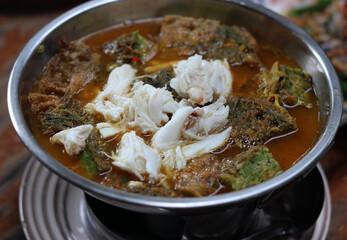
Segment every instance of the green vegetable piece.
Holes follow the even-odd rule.
[[[134,47],[135,51],[137,51],[139,55],[140,60],[143,62],[145,61],[145,56],[147,52],[150,48],[150,44],[149,43],[144,37],[140,35],[138,31],[137,30],[133,33],[135,38],[135,43]]]
[[[219,176],[220,181],[235,190],[243,189],[258,184],[267,180],[275,176],[282,171],[278,163],[272,156],[267,147],[263,146],[259,146],[251,149],[238,155],[232,160],[224,160],[223,164],[224,164],[220,175]]]
[[[126,175],[122,175],[120,182],[123,184],[127,184],[128,182],[128,176]]]
[[[42,44],[40,44],[37,48],[37,52],[38,54],[42,54],[44,52],[45,46]]]
[[[180,101],[182,99],[174,89],[169,84],[171,79],[175,77],[175,74],[171,65],[168,67],[164,68],[155,73],[151,75],[146,75],[138,77],[137,79],[142,81],[146,84],[152,85],[153,86],[157,88],[161,88],[166,87],[166,89],[172,93],[173,97],[176,101]]]
[[[104,54],[114,57],[117,63],[138,64],[145,62],[147,54],[153,46],[152,42],[151,42],[140,35],[137,30],[127,34],[120,35],[116,40],[111,41],[104,45]]]
[[[274,95],[279,95],[282,101],[287,105],[291,106],[302,105],[309,108],[312,107],[311,98],[309,93],[312,88],[312,78],[309,74],[305,73],[299,68],[294,68],[284,65],[279,65],[278,62],[275,62],[272,67],[268,75],[264,70],[260,76],[261,81],[258,93],[260,95],[268,98]]]
[[[108,172],[111,168],[111,163],[108,158],[104,153],[108,151],[107,150],[102,139],[96,130],[92,130],[91,134],[90,134],[86,140],[86,145],[84,150],[80,156],[82,166],[91,176],[95,176],[101,173]]]
[[[91,133],[86,140],[86,146],[88,149],[92,157],[92,161],[96,164],[96,168],[98,173],[103,173],[109,171],[111,168],[111,161],[109,161],[109,158],[103,153],[107,152],[107,149],[105,145],[105,142],[97,131],[93,129]]]
[[[42,130],[44,134],[50,134],[58,132],[63,130],[81,125],[87,122],[89,117],[84,112],[80,105],[75,101],[70,98],[66,98],[64,97],[55,109],[48,109],[48,110],[39,114],[39,117],[42,125]]]
[[[313,33],[313,27],[308,25],[306,25],[302,27],[305,31],[306,32],[310,35],[314,34]]]
[[[289,15],[294,16],[299,16],[305,13],[312,12],[319,12],[321,11],[332,4],[332,0],[318,0],[316,3],[306,6],[292,10],[289,14]]]
[[[82,118],[74,114],[70,111],[67,109],[60,109],[62,110],[57,113],[46,113],[42,114],[45,115],[40,119],[42,124],[42,128],[45,134],[46,133],[56,132],[69,128],[71,128],[78,125],[83,123],[83,122]]]
[[[92,153],[89,148],[87,144],[83,152],[81,153],[80,158],[81,164],[83,168],[84,168],[86,172],[92,176],[96,176],[98,173],[98,168],[96,163],[94,162]]]
[[[137,79],[142,81],[147,84],[149,84],[157,88],[162,88],[169,85],[170,80],[175,77],[175,75],[173,71],[173,69],[171,66],[162,69],[155,73],[151,75],[146,75],[138,77]]]

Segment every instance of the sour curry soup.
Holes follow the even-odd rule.
[[[39,143],[55,158],[68,168],[83,176],[101,184],[126,191],[155,196],[180,197],[195,197],[212,195],[237,190],[254,185],[276,175],[289,168],[302,158],[313,144],[318,130],[319,118],[317,99],[311,86],[305,89],[306,99],[295,103],[285,102],[286,97],[277,85],[276,92],[272,92],[269,82],[277,76],[277,80],[283,78],[283,72],[287,71],[288,76],[302,76],[310,81],[310,77],[301,72],[297,63],[282,51],[271,44],[250,34],[242,26],[238,26],[231,32],[240,34],[243,39],[255,41],[254,48],[246,45],[237,46],[243,53],[237,52],[238,57],[225,60],[225,56],[218,56],[219,47],[207,45],[203,42],[199,48],[191,47],[190,43],[196,41],[193,36],[185,35],[189,43],[168,44],[173,38],[164,30],[171,31],[170,27],[174,27],[184,35],[187,28],[192,32],[198,29],[200,36],[210,36],[204,28],[208,25],[219,30],[222,26],[228,28],[220,35],[225,37],[230,28],[217,22],[207,22],[203,19],[197,19],[174,16],[168,16],[163,19],[152,19],[120,24],[114,27],[91,34],[80,39],[89,57],[94,59],[92,65],[73,66],[70,70],[72,75],[81,69],[86,70],[92,66],[96,69],[91,79],[70,88],[76,87],[73,94],[52,90],[40,83],[57,75],[65,75],[54,64],[64,67],[73,57],[84,58],[75,53],[68,40],[62,39],[62,50],[47,64],[28,98],[30,113],[30,126]],[[93,102],[106,87],[111,70],[127,65],[136,70],[136,81],[143,81],[139,87],[149,84],[156,85],[154,80],[160,70],[169,69],[164,75],[177,74],[173,77],[178,79],[178,62],[185,61],[190,58],[208,64],[217,59],[229,68],[232,78],[232,88],[221,108],[229,106],[229,113],[223,125],[209,135],[220,135],[230,126],[230,135],[224,143],[212,150],[185,160],[184,167],[159,165],[157,178],[151,176],[149,172],[139,171],[140,176],[119,164],[115,166],[113,156],[119,160],[122,137],[127,132],[134,131],[147,147],[153,146],[153,137],[158,131],[140,131],[138,125],[129,126],[116,134],[105,138],[95,129],[96,123],[105,122],[105,116],[85,109],[86,104]],[[248,108],[258,110],[257,102],[264,102],[268,109],[264,116],[259,117],[259,113],[248,115],[267,120],[267,112],[277,120],[277,113],[281,114],[281,129],[272,135],[263,137],[250,135],[251,142],[240,138],[249,133],[244,133],[242,115],[247,115]],[[61,102],[67,95],[75,101],[83,114],[89,115],[82,122],[73,126],[64,126],[59,130],[44,130],[45,122],[55,108],[60,108]],[[97,140],[84,140],[92,150],[86,155],[86,145],[76,154],[68,154],[62,142],[53,143],[52,138],[56,133],[84,124],[91,124]],[[214,96],[212,102],[201,104],[187,100],[185,104],[194,109],[212,105],[217,101]],[[178,102],[185,98],[176,94],[177,90],[169,86],[172,79],[159,87],[170,88],[173,98]],[[87,155],[93,162],[97,158],[105,158],[102,166],[92,163],[96,170],[91,169],[88,162],[82,160]],[[150,42],[138,51],[134,51],[138,40]],[[176,112],[169,112],[167,121],[161,124],[162,129],[173,117]],[[155,150],[160,162],[167,158],[159,151]],[[193,120],[188,125],[197,120],[195,110],[188,116]],[[73,77],[67,75],[66,83],[62,84],[62,88],[70,83]],[[249,179],[247,173],[255,176],[262,175],[257,179]],[[39,105],[48,99],[51,105],[47,106]],[[66,58],[70,60],[64,60],[64,51],[71,55]],[[223,40],[223,46],[230,47],[228,41]],[[248,62],[249,54],[257,60]],[[217,49],[211,53],[205,46]],[[188,144],[197,142],[199,136]],[[122,53],[108,52],[115,49]],[[82,78],[88,78],[88,74],[82,74]],[[52,99],[51,95],[56,95],[60,98]],[[180,144],[185,141],[181,135]],[[93,156],[93,150],[100,152]],[[122,59],[121,54],[129,54]],[[190,21],[199,21],[196,25]],[[126,45],[127,51],[121,49]],[[141,55],[145,51],[145,58]]]

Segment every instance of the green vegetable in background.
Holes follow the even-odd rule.
[[[322,10],[328,6],[332,4],[332,0],[318,0],[316,3],[306,6],[292,10],[290,13],[291,16],[296,16],[301,15],[308,12],[318,12]]]

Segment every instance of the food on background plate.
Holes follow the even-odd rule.
[[[300,69],[296,63],[280,50],[265,41],[254,36],[242,26],[229,26],[215,20],[170,15],[159,19],[137,21],[129,25],[121,24],[109,29],[97,32],[75,41],[61,40],[57,54],[47,63],[28,98],[31,111],[30,117],[31,127],[35,136],[44,148],[61,163],[81,175],[106,186],[130,192],[154,196],[175,197],[193,197],[208,196],[243,189],[263,182],[286,170],[302,157],[314,142],[319,122],[317,100],[313,90],[311,76]]]
[[[277,11],[290,19],[295,23],[302,28],[315,39],[326,52],[328,56],[331,60],[336,70],[339,75],[341,84],[345,99],[347,98],[347,0],[297,0],[293,1],[277,0],[268,0],[264,2],[265,6]]]

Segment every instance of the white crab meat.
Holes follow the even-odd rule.
[[[139,127],[144,133],[151,132],[155,132],[170,119],[168,115],[174,113],[178,108],[178,104],[173,98],[172,94],[168,91],[163,88],[156,88],[148,84],[144,84],[141,82],[137,82],[134,86],[133,91],[132,102],[134,109],[134,114],[133,118],[129,118],[128,125],[132,127]]]
[[[203,60],[201,55],[195,55],[185,60],[183,60],[174,65],[175,78],[171,79],[170,86],[182,97],[189,98],[189,101],[195,104],[202,105],[209,103],[217,99],[221,96],[226,97],[230,94],[232,86],[232,77],[229,66],[228,61],[215,60],[211,61]]]
[[[101,122],[103,123],[98,123],[96,126],[96,128],[99,132],[102,137],[105,138],[109,138],[114,136],[124,131],[125,131],[125,129],[123,125],[106,122]]]
[[[119,148],[116,153],[112,152],[112,156],[108,156],[113,160],[112,164],[124,170],[135,174],[140,180],[144,179],[143,175],[148,174],[150,178],[158,179],[159,175],[158,173],[161,165],[160,159],[155,150],[146,144],[142,138],[136,135],[134,131],[124,134],[121,139]]]
[[[131,111],[132,107],[131,99],[129,97],[129,93],[131,89],[131,84],[135,78],[136,70],[129,65],[125,64],[120,67],[115,68],[109,75],[108,81],[103,90],[92,102],[87,104],[85,107],[86,110],[91,113],[98,113],[102,115],[106,121],[115,122],[121,120],[124,114],[128,114],[126,110]]]
[[[159,128],[169,120],[168,114],[172,114],[177,110],[179,105],[173,98],[171,93],[163,88],[156,88],[140,81],[133,83],[135,79],[136,70],[132,69],[129,65],[125,64],[120,67],[115,68],[111,73],[104,89],[93,101],[85,106],[85,109],[90,112],[100,114],[104,117],[105,121],[112,123],[122,123],[132,128],[139,128],[143,133],[154,132],[158,131]]]
[[[158,132],[152,137],[152,146],[158,149],[168,149],[176,146],[182,142],[192,140],[203,140],[208,135],[216,132],[226,125],[229,112],[229,106],[224,106],[225,100],[224,96],[214,103],[201,108],[199,107],[193,108],[189,106],[182,106],[175,112],[170,121],[160,128]]]
[[[200,156],[224,145],[230,134],[231,128],[229,128],[220,133],[214,134],[213,133],[220,131],[226,124],[229,111],[229,106],[224,106],[225,100],[222,96],[218,101],[202,108],[193,108],[189,106],[181,107],[176,111],[169,122],[161,128],[152,138],[152,147],[157,149],[164,159],[163,164],[180,169],[186,166],[186,161],[192,158]]]
[[[183,124],[184,124],[188,116],[193,112],[193,108],[188,106],[186,107],[182,107],[177,110],[172,117],[171,120],[162,127],[160,129],[153,137],[152,140],[152,146],[158,149],[168,149],[173,147],[179,144],[182,133]]]
[[[231,130],[231,126],[229,128],[218,134],[213,134],[208,136],[202,140],[192,143],[184,145],[179,145],[163,152],[164,157],[163,164],[179,170],[185,167],[188,160],[194,158],[201,156],[212,151],[221,147],[225,144],[229,137]]]
[[[109,96],[105,95],[102,91],[92,103],[88,103],[85,107],[86,110],[91,113],[98,113],[102,115],[106,121],[113,122],[117,122],[121,120],[125,116],[129,115],[129,112],[133,111],[133,106],[130,98],[120,96],[116,95],[112,96],[112,100],[113,101],[109,100]]]
[[[82,125],[77,127],[64,130],[61,131],[52,136],[51,141],[51,142],[55,143],[59,143],[63,144],[66,152],[70,155],[76,155],[78,154],[84,149],[85,145],[85,141],[88,137],[93,129],[93,126],[89,124],[87,125]]]
[[[189,115],[184,124],[184,128],[182,132],[184,138],[187,139],[197,140],[202,139],[208,135],[216,132],[225,126],[227,122],[227,118],[229,114],[229,106],[224,105],[226,101],[224,97],[220,97],[217,101],[209,105],[202,107],[203,108],[196,107],[193,112]]]
[[[118,95],[124,95],[128,94],[131,89],[131,85],[135,78],[136,74],[137,71],[127,64],[123,65],[112,70],[112,71],[109,76],[108,81],[104,89],[105,92],[108,92],[113,95],[115,94]]]

